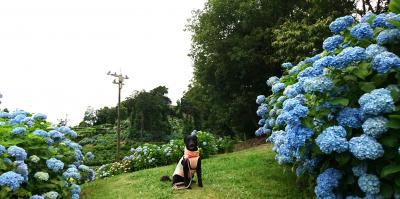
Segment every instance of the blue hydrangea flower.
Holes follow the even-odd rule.
[[[313,134],[313,133],[312,129],[307,128],[301,125],[297,125],[291,126],[293,125],[288,125],[288,129],[286,132],[286,143],[289,147],[297,150],[299,148],[305,145],[307,139],[311,137]]]
[[[332,152],[336,152],[341,153],[347,151],[349,146],[348,142],[346,139],[346,130],[341,126],[334,126],[326,128],[318,137],[317,136],[316,143],[324,154],[331,154]]]
[[[7,158],[3,158],[3,162],[8,165],[11,165],[13,163],[11,159]]]
[[[15,157],[16,161],[24,161],[26,159],[27,155],[27,154],[24,149],[17,146],[10,146],[7,151],[9,156]]]
[[[295,83],[295,84],[287,86],[284,91],[283,94],[289,98],[293,98],[299,94],[303,91],[302,89],[302,85],[299,83]]]
[[[386,13],[388,14],[382,13],[378,15],[377,15],[374,19],[372,23],[372,27],[381,27],[390,28],[394,28],[396,27],[387,21],[390,19],[397,19],[397,18],[396,14],[392,13]]]
[[[272,91],[273,93],[277,93],[285,88],[285,84],[283,83],[275,83],[272,87]]]
[[[367,55],[364,48],[358,47],[348,47],[344,49],[336,56],[335,56],[332,64],[333,66],[334,67],[338,69],[342,69],[346,67],[347,65],[361,61],[365,60],[367,59]]]
[[[33,133],[34,135],[42,137],[48,137],[49,135],[47,134],[49,133],[43,130],[37,129],[39,130],[35,130]]]
[[[69,168],[61,175],[65,178],[63,179],[69,180],[67,179],[72,178],[76,180],[79,180],[80,178],[81,177],[79,172],[78,169],[74,168]]]
[[[55,141],[60,141],[64,139],[64,134],[56,130],[50,130],[52,131],[48,131],[50,132],[48,133],[51,138]]]
[[[298,72],[299,68],[299,66],[297,65],[293,67],[289,70],[288,74],[291,75],[292,75]]]
[[[44,197],[39,195],[34,195],[29,198],[31,199],[44,199]]]
[[[26,116],[27,115],[22,114],[18,114],[20,115],[12,116],[12,119],[11,119],[7,122],[12,125],[14,125],[21,124],[24,118],[25,120]]]
[[[66,135],[68,135],[72,137],[72,138],[76,138],[77,137],[77,133],[68,127],[62,126],[60,128],[59,126],[56,130]]]
[[[279,78],[275,76],[270,77],[267,81],[267,85],[271,87],[276,83],[279,82]]]
[[[318,60],[313,63],[313,67],[318,68],[322,68],[327,67],[332,65],[334,61],[334,57],[330,56],[326,56],[322,57],[322,58]]]
[[[367,164],[363,163],[352,167],[352,171],[354,175],[355,176],[359,177],[365,174],[366,174],[367,170]]]
[[[73,149],[80,149],[81,151],[82,147],[82,146],[77,143],[72,141],[68,139],[64,139],[63,142],[69,147]]]
[[[88,166],[84,165],[81,165],[77,168],[82,171],[88,172],[90,169]],[[207,143],[203,143],[203,145],[207,145]]]
[[[370,45],[366,48],[366,50],[367,58],[370,59],[374,58],[375,56],[388,50],[384,47],[376,44],[372,44]]]
[[[3,145],[0,145],[0,156],[1,156],[5,153],[6,149]]]
[[[284,63],[280,66],[285,69],[289,69],[293,67],[293,64],[289,62],[285,63]]]
[[[389,90],[382,88],[378,89],[376,89],[368,93],[363,94],[358,101],[364,114],[373,115],[379,115],[383,113],[389,113],[395,110],[394,102],[392,98]]]
[[[313,63],[321,58],[321,54],[318,54],[314,56],[306,59],[304,61],[305,64],[309,63]]]
[[[265,129],[264,127],[260,127],[260,128],[256,130],[255,134],[256,136],[260,136],[266,134]]]
[[[363,132],[367,135],[371,136],[375,138],[378,138],[381,134],[385,133],[388,129],[387,130],[386,124],[388,121],[387,119],[381,116],[377,116],[379,117],[368,118],[362,125]]]
[[[278,96],[277,102],[282,103],[288,98],[285,96],[280,96],[279,98]]]
[[[334,33],[339,33],[344,30],[348,27],[352,25],[354,21],[353,17],[351,16],[343,16],[345,17],[340,17],[338,18],[329,25],[330,30]]]
[[[343,36],[339,35],[333,35],[335,36],[328,37],[328,38],[324,40],[323,45],[323,49],[329,52],[331,52],[333,51],[340,46],[340,45],[344,40]]]
[[[360,21],[361,23],[365,23],[368,22],[368,21],[371,17],[376,16],[375,14],[371,12],[367,12],[361,19]]]
[[[56,158],[52,158],[46,161],[47,167],[53,171],[53,172],[57,172],[63,169],[64,167],[64,163],[61,161],[56,159]]]
[[[37,113],[35,114],[31,117],[35,120],[46,120],[47,118],[48,117],[44,114],[40,113]]]
[[[287,99],[283,104],[283,109],[279,116],[277,118],[277,122],[279,125],[284,123],[294,125],[300,124],[300,118],[306,117],[308,115],[309,111],[308,107],[302,105],[300,101],[299,100],[295,98],[290,98],[292,99]]]
[[[366,196],[362,199],[384,199],[384,197],[379,194],[366,194]]]
[[[399,41],[400,41],[400,30],[398,29],[388,29],[386,30],[382,30],[384,31],[380,32],[376,39],[377,43],[381,45],[387,44],[390,43],[395,43]]]
[[[369,194],[378,194],[380,191],[380,182],[379,178],[375,175],[369,174],[363,174],[358,180],[358,184],[360,188],[364,193]]]
[[[340,111],[337,117],[337,120],[341,126],[347,126],[353,128],[357,128],[361,127],[362,123],[362,114],[360,110],[361,109],[346,107]]]
[[[395,68],[400,68],[400,59],[396,54],[389,52],[385,51],[387,52],[383,52],[375,56],[372,63],[372,68],[379,73],[384,74],[382,73],[387,73],[390,69]]]
[[[17,127],[13,129],[12,132],[14,135],[21,135],[25,133],[26,132],[26,128],[22,127]]]
[[[315,193],[318,199],[333,198],[331,197],[336,198],[332,191],[333,191],[334,188],[338,187],[339,183],[339,181],[342,177],[342,172],[336,169],[332,168],[328,168],[317,177],[317,185],[315,188]]]
[[[81,150],[77,149],[75,151],[75,158],[78,160],[82,160],[84,156],[83,155]]]
[[[258,125],[262,126],[263,125],[265,124],[265,119],[260,119],[258,123]]]
[[[256,103],[260,105],[261,105],[261,102],[262,104],[265,100],[265,96],[263,95],[259,95],[258,97],[257,95]]]
[[[1,175],[0,176],[0,186],[6,186],[13,190],[14,191],[16,191],[20,186],[23,182],[24,180],[23,176],[19,174],[12,171],[7,171],[9,172],[6,172]]]
[[[24,178],[24,181],[27,182],[28,180],[28,175],[29,173],[27,164],[24,163],[24,161],[15,161],[16,167],[16,173],[17,173],[21,174]]]
[[[373,30],[368,23],[359,23],[352,28],[350,32],[353,37],[360,40],[363,39],[369,39],[373,38],[374,34]]]
[[[81,191],[81,189],[79,185],[73,184],[72,186],[71,184],[70,190],[72,194],[79,194]]]
[[[303,81],[303,90],[307,93],[317,92],[322,93],[332,90],[333,86],[334,86],[333,82],[330,78],[326,77],[314,77],[312,78],[305,78]]]
[[[89,172],[88,176],[89,180],[90,181],[91,181],[95,180],[96,172],[92,169],[90,169]]]
[[[79,199],[79,194],[72,194],[72,195],[71,199]]]
[[[47,138],[46,140],[46,144],[50,146],[52,146],[54,144],[54,140],[50,138]]]
[[[266,104],[262,104],[258,107],[258,111],[257,109],[256,114],[260,117],[264,117],[264,115],[268,112],[268,108]]]
[[[297,76],[298,81],[299,80],[309,77],[315,77],[322,76],[323,74],[323,68],[317,67],[311,66],[313,67],[309,67],[300,72]]]
[[[384,152],[382,145],[376,141],[376,139],[367,135],[362,135],[358,137],[354,137],[350,139],[349,144],[350,151],[356,158],[360,160],[364,160],[369,159],[374,160],[378,158],[383,156]]]
[[[345,199],[363,199],[361,197],[355,196],[346,196]]]
[[[11,118],[11,114],[7,112],[1,111],[0,112],[0,118]]]

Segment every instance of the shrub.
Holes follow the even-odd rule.
[[[223,153],[232,152],[234,148],[234,146],[236,142],[235,140],[228,136],[224,136],[223,138],[220,138],[216,140],[217,143],[218,153]]]
[[[274,144],[273,149],[276,153],[276,159],[279,164],[288,164],[293,166],[298,176],[313,184],[315,194],[317,198],[358,198],[362,197],[371,198],[397,198],[400,193],[400,157],[399,153],[400,139],[400,111],[399,107],[400,85],[400,46],[400,15],[391,13],[377,15],[369,14],[363,17],[360,23],[356,22],[350,15],[336,19],[329,27],[336,35],[326,39],[323,45],[324,51],[295,65],[283,64],[284,74],[281,78],[273,77],[268,79],[267,84],[272,87],[272,96],[258,96],[256,102],[260,105],[256,113],[261,117],[260,126],[255,135],[270,134],[268,140]]]
[[[109,164],[105,164],[98,168],[97,173],[98,177],[102,178],[106,177],[139,170],[176,163],[182,157],[185,146],[182,138],[178,140],[170,140],[170,142],[166,144],[161,145],[149,144],[144,144],[130,150],[130,155],[124,157],[122,162],[116,162]],[[206,132],[198,131],[197,134],[198,137],[200,154],[203,159],[217,153],[218,149],[217,143],[216,139],[213,134]],[[223,138],[219,143],[231,143],[231,139],[225,142]],[[225,146],[230,147],[230,144],[225,144],[221,146]]]
[[[79,198],[80,189],[78,185],[94,179],[95,175],[93,170],[82,164],[84,160],[93,158],[92,154],[83,155],[81,151],[81,146],[73,141],[77,136],[76,132],[67,127],[57,127],[46,121],[46,115],[38,113],[33,114],[20,110],[11,113],[5,112],[0,112],[0,187],[0,198],[53,198],[51,197],[68,198],[72,197]]]

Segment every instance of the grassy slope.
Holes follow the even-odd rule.
[[[257,147],[246,150],[228,154],[218,155],[208,159],[203,160],[203,180],[204,188],[199,188],[195,183],[192,190],[172,190],[170,183],[160,182],[160,176],[171,174],[173,172],[175,165],[154,168],[94,181],[83,186],[81,197],[85,199],[91,198],[95,199],[100,198],[122,199],[143,198],[244,198],[303,198],[300,188],[295,183],[295,177],[290,171],[286,171],[276,163],[270,145],[262,145]]]

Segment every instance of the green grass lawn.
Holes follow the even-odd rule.
[[[171,175],[176,165],[154,168],[98,180],[84,185],[80,198],[89,199],[123,199],[146,198],[247,198],[304,198],[301,190],[295,183],[295,177],[292,172],[286,170],[275,162],[273,153],[270,145],[265,144],[260,146],[237,152],[227,154],[217,155],[202,161],[203,171],[203,188],[199,188],[196,184],[192,185],[193,189],[189,190],[172,190],[170,182],[160,182],[160,177],[164,175]]]

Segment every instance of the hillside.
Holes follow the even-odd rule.
[[[289,171],[285,170],[276,163],[273,152],[271,150],[271,146],[265,144],[260,146],[237,152],[227,154],[217,155],[203,161],[204,188],[199,188],[195,183],[192,190],[172,190],[170,184],[159,181],[160,176],[170,174],[173,172],[175,165],[154,168],[94,181],[83,186],[81,197],[88,199],[113,198],[123,199],[142,198],[302,198],[301,189],[295,184],[295,176]]]

